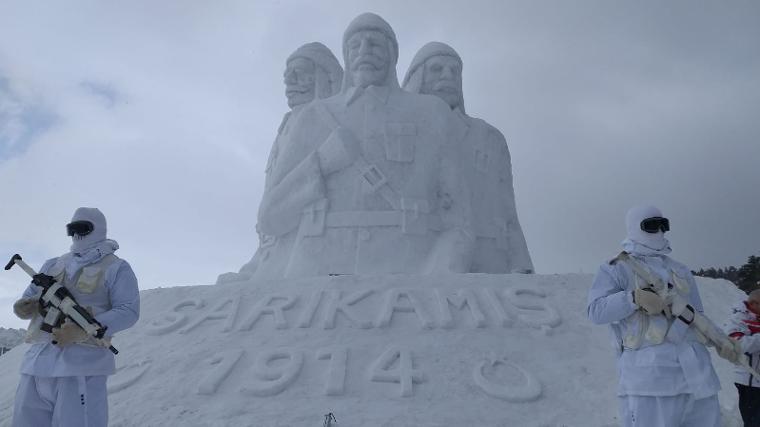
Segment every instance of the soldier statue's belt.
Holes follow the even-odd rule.
[[[299,234],[303,236],[318,236],[323,234],[325,228],[400,227],[404,234],[423,235],[430,230],[441,231],[443,226],[440,216],[413,209],[399,210],[357,211],[314,211],[304,212],[301,223]]]
[[[377,227],[379,226],[398,227],[402,226],[404,213],[403,211],[342,211],[338,212],[327,212],[325,219],[325,226],[333,228],[346,227]],[[429,229],[438,230],[442,229],[440,218],[436,215],[424,213],[420,213],[420,215],[427,224]]]

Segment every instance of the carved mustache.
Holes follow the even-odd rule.
[[[455,93],[459,91],[459,88],[453,83],[452,83],[444,81],[442,82],[438,82],[433,85],[433,90],[437,91],[446,92],[453,92]]]
[[[298,85],[290,85],[286,86],[286,95],[289,94],[301,94],[309,92],[310,88],[311,87],[307,87]]]
[[[380,69],[387,62],[382,59],[376,56],[372,55],[363,55],[358,57],[352,62],[351,66],[352,70],[356,70],[362,65],[369,65],[376,69]]]

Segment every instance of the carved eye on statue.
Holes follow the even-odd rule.
[[[310,84],[314,81],[314,76],[313,72],[305,70],[299,69],[296,72],[297,81]]]
[[[307,77],[313,80],[313,75],[315,71],[315,65],[311,60],[301,57],[297,57],[292,59],[286,64],[286,68],[283,74],[285,81],[294,81],[303,82]]]
[[[346,45],[350,53],[354,56],[358,54],[364,55],[369,54],[376,56],[380,59],[385,59],[388,55],[385,36],[381,32],[375,31],[360,31],[349,38]]]

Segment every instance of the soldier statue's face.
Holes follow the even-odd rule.
[[[429,58],[425,63],[424,67],[423,82],[421,92],[424,94],[434,95],[444,100],[452,109],[458,107],[462,102],[462,71],[460,63],[455,57],[440,55]]]
[[[291,108],[307,103],[313,100],[315,96],[315,76],[316,68],[314,62],[308,59],[300,57],[296,57],[288,62],[284,74],[284,82],[286,86],[286,96],[288,100],[288,106]]]
[[[388,39],[382,32],[369,30],[355,32],[347,41],[347,67],[352,73],[353,85],[361,87],[366,87],[370,85],[384,86],[390,65],[390,51]]]

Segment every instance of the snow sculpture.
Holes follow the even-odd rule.
[[[516,210],[513,186],[510,155],[506,141],[500,131],[483,120],[465,114],[462,86],[462,60],[456,51],[445,43],[431,42],[421,48],[414,57],[404,79],[403,88],[411,92],[437,96],[446,102],[466,129],[466,135],[459,145],[457,157],[463,159],[467,183],[472,196],[472,226],[476,240],[470,271],[480,273],[503,273],[518,272],[529,273],[534,270],[524,236],[520,226]]]
[[[506,401],[519,403],[537,400],[542,394],[542,385],[533,374],[518,365],[511,362],[505,359],[498,359],[483,361],[473,370],[473,381],[489,396],[506,400]],[[521,387],[509,386],[502,384],[497,384],[488,380],[484,374],[486,368],[493,369],[500,365],[504,365],[517,371],[521,376],[525,378],[525,383]]]
[[[577,337],[547,333],[563,323],[556,303],[568,298],[523,285],[520,277],[503,278],[469,277],[463,287],[462,277],[441,275],[432,277],[404,276],[374,278],[354,277],[309,279],[310,289],[303,289],[304,280],[262,281],[260,287],[252,287],[243,282],[216,292],[206,286],[195,299],[179,300],[177,304],[153,303],[152,315],[143,327],[144,335],[136,338],[162,348],[169,347],[168,360],[154,360],[136,355],[137,363],[130,362],[119,369],[111,387],[115,393],[132,387],[142,387],[138,383],[170,370],[204,372],[186,385],[196,394],[204,396],[233,393],[246,399],[252,397],[269,398],[295,388],[297,396],[340,396],[361,393],[377,397],[376,392],[406,398],[421,394],[428,397],[441,388],[440,383],[451,384],[453,378],[472,378],[465,386],[472,390],[480,387],[482,395],[514,402],[532,401],[542,396],[543,382],[534,373],[533,354],[514,344],[523,339],[531,340],[564,339],[572,343]],[[156,349],[144,349],[145,355],[154,355]],[[537,328],[545,333],[525,333]]]
[[[284,173],[279,160],[279,152],[288,150],[286,146],[290,143],[291,127],[297,121],[303,106],[318,98],[327,98],[339,92],[343,77],[343,70],[338,61],[330,50],[318,41],[302,45],[287,58],[284,79],[287,100],[291,111],[286,113],[278,129],[278,134],[270,151],[268,162],[265,171],[265,190],[271,187],[272,176],[280,176]],[[219,276],[218,283],[249,279],[256,271],[261,276],[280,276],[289,257],[295,237],[295,231],[278,235],[268,235],[259,231],[259,247],[252,259],[242,267],[239,273],[227,273]]]
[[[289,259],[280,253],[259,260],[254,277],[271,278],[339,274],[425,273],[433,271],[468,271],[472,243],[469,237],[469,200],[456,159],[455,144],[464,133],[448,107],[437,98],[409,93],[400,88],[396,74],[398,48],[395,35],[389,24],[377,15],[366,13],[354,19],[343,35],[343,55],[346,67],[342,89],[338,95],[306,105],[293,122],[286,144],[280,144],[276,164],[268,172],[265,192],[260,205],[258,229],[261,234],[293,243]]]
[[[434,41],[418,51],[404,80],[404,90],[399,86],[396,71],[398,45],[394,31],[387,22],[375,14],[365,13],[352,20],[344,34],[342,47],[345,73],[327,48],[317,42],[304,45],[288,58],[285,79],[290,112],[285,116],[269,158],[257,226],[261,244],[252,260],[237,274],[223,274],[217,282],[330,275],[453,272],[494,273],[533,272],[533,267],[516,211],[509,151],[504,136],[494,127],[465,113],[462,90],[462,60],[450,46]]]

